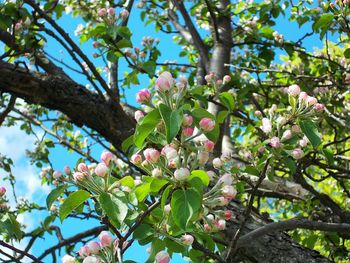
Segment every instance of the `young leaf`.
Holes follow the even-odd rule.
[[[88,199],[90,198],[90,193],[84,190],[79,190],[75,192],[71,194],[70,194],[61,206],[59,213],[61,222],[74,210],[80,205]]]
[[[118,197],[108,193],[101,193],[99,197],[99,201],[102,209],[109,219],[114,226],[118,228],[120,227],[127,215],[128,209],[128,207],[126,203],[122,200],[118,198]]]
[[[169,144],[176,135],[177,135],[181,127],[182,119],[182,112],[179,110],[173,110],[173,111],[167,106],[163,104],[160,104],[159,107],[160,113],[163,120],[165,124],[166,129],[166,133],[167,141]]]
[[[188,224],[191,220],[192,216],[197,212],[198,212],[201,207],[202,199],[200,195],[196,190],[192,189],[188,189],[184,190],[177,190],[173,193],[171,201],[171,210],[173,219],[176,224],[181,228],[185,230],[187,228]]]
[[[303,132],[307,137],[315,149],[321,142],[320,135],[318,131],[318,129],[315,123],[309,120],[304,120],[299,122],[299,124]]]
[[[49,195],[47,196],[46,200],[47,208],[50,209],[52,204],[56,201],[59,196],[63,193],[66,188],[66,186],[65,185],[61,185],[51,191]]]
[[[142,122],[137,125],[134,136],[134,141],[135,145],[139,148],[142,148],[144,142],[147,137],[155,128],[158,124],[161,118],[160,114],[158,110],[159,109],[155,109],[150,112],[143,118]]]
[[[200,179],[202,181],[203,185],[208,186],[209,184],[209,180],[210,180],[208,175],[205,171],[201,170],[193,170],[190,175],[189,180],[190,180],[196,177]]]

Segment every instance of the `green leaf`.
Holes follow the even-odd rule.
[[[169,196],[170,192],[173,188],[172,184],[171,186],[170,184],[164,191],[161,198],[161,208],[164,209],[164,207],[166,204],[166,202]]]
[[[132,188],[135,186],[134,179],[130,176],[126,176],[121,179],[119,181],[122,186],[126,186]]]
[[[128,211],[128,207],[124,200],[122,200],[116,196],[109,193],[103,193],[99,195],[99,201],[102,209],[114,226],[118,228],[120,227],[127,215]]]
[[[134,143],[134,135],[129,136],[127,139],[126,139],[123,141],[122,146],[122,150],[123,152],[127,152],[129,149]]]
[[[124,39],[121,40],[117,42],[119,43],[116,44],[119,49],[125,48],[129,47],[127,48],[132,48],[132,44],[130,40]]]
[[[153,77],[156,69],[156,63],[153,61],[148,61],[143,63],[142,64],[142,68],[149,76],[151,78]]]
[[[149,237],[154,235],[155,233],[154,229],[151,225],[145,224],[140,224],[133,233],[133,238],[137,240],[141,240]]]
[[[210,179],[208,175],[205,171],[201,170],[193,170],[190,175],[189,180],[190,180],[197,177],[198,178],[202,181],[203,185],[208,186],[209,184]]]
[[[61,205],[59,213],[61,222],[74,210],[80,205],[90,198],[90,193],[84,190],[79,190],[69,195],[62,205]]]
[[[144,183],[139,185],[138,185],[136,189],[135,188],[135,193],[138,201],[141,202],[146,198],[150,191],[150,187],[151,183]]]
[[[166,133],[167,141],[169,144],[178,133],[181,127],[182,121],[182,111],[180,110],[173,110],[173,111],[167,106],[163,104],[160,104],[159,107],[160,113],[163,120],[165,124],[166,129]]]
[[[322,39],[329,28],[334,18],[334,15],[329,13],[327,13],[320,16],[320,17],[312,26],[313,30],[316,31],[321,28],[320,39]]]
[[[119,60],[117,59],[123,55],[119,52],[109,51],[107,54],[106,59],[107,57],[107,60],[114,63],[118,61]]]
[[[184,190],[176,190],[173,194],[171,200],[171,210],[173,219],[176,224],[185,231],[192,217],[200,210],[202,201],[202,197],[200,195],[197,191],[193,189],[188,189]]]
[[[232,111],[234,108],[234,99],[232,94],[228,92],[224,92],[219,94],[219,99],[222,104],[230,111]]]
[[[142,148],[144,142],[147,137],[155,128],[158,124],[161,118],[160,114],[158,109],[154,109],[145,116],[142,121],[138,124],[137,124],[134,136],[134,141],[135,145],[139,148]]]
[[[18,223],[14,215],[6,214],[2,219],[0,222],[0,233],[2,232],[6,232],[11,238],[15,238],[19,241],[22,237],[21,225]]]
[[[168,182],[167,180],[161,179],[155,179],[153,180],[152,181],[150,187],[150,191],[153,193],[158,193],[162,187],[166,185]]]
[[[317,125],[313,122],[309,120],[303,120],[299,122],[299,124],[303,132],[307,137],[315,149],[321,143],[320,134],[319,134]]]
[[[121,27],[118,27],[116,31],[117,35],[118,35],[124,38],[129,40],[132,35],[132,33],[128,27],[124,26],[119,26]]]
[[[66,188],[66,186],[65,185],[61,185],[51,191],[49,195],[47,196],[46,200],[47,208],[50,209],[52,204],[56,201],[59,196],[62,195],[62,194]]]
[[[344,52],[345,59],[346,58],[348,58],[349,60],[350,56],[350,48],[347,48]]]
[[[199,127],[199,123],[202,118],[207,117],[212,119],[215,120],[215,117],[210,113],[204,109],[200,108],[195,108],[191,113],[194,119],[194,121],[197,127]],[[211,132],[207,133],[205,133],[206,137],[215,143],[217,140],[219,136],[220,129],[219,128],[218,122],[216,121],[215,127]]]

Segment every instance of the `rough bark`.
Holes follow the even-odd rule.
[[[120,148],[122,141],[134,132],[135,121],[125,113],[121,105],[107,101],[96,94],[91,92],[81,85],[60,75],[49,75],[38,73],[32,73],[27,70],[5,62],[0,62],[0,92],[7,92],[20,98],[31,104],[39,104],[50,109],[57,110],[65,114],[70,118],[72,122],[79,126],[85,125],[90,128],[98,132],[116,147]]]

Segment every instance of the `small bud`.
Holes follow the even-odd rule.
[[[290,86],[289,86],[288,90],[288,94],[291,96],[295,97],[299,95],[300,93],[300,87],[298,85],[294,84]]]
[[[162,176],[163,174],[162,170],[158,168],[156,168],[152,170],[152,177],[158,178]]]
[[[209,132],[213,130],[215,126],[215,121],[210,118],[205,117],[204,119],[203,117],[199,123],[200,128],[205,132]]]
[[[193,135],[194,129],[190,127],[185,127],[184,129],[183,127],[182,133],[185,137],[189,137]]]
[[[314,97],[310,96],[307,98],[307,102],[309,106],[313,106],[313,105],[317,104],[317,99]]]
[[[299,148],[297,148],[293,150],[291,154],[293,158],[297,160],[302,158],[304,154],[304,152]]]
[[[164,71],[166,72],[161,73],[159,77],[157,78],[156,83],[156,88],[158,92],[164,92],[170,90],[170,89],[174,84],[174,80],[170,72]]]
[[[168,204],[164,206],[164,212],[165,214],[169,214],[171,210],[171,208],[170,204]]]
[[[215,224],[215,226],[216,226],[218,230],[225,230],[226,226],[226,221],[222,219],[218,220]]]
[[[74,173],[73,174],[73,178],[77,181],[83,181],[85,178],[87,174],[85,174],[80,172],[76,172]]]
[[[232,185],[232,181],[233,182],[231,174],[227,173],[223,175],[222,175],[219,180],[219,183],[222,183],[224,185]]]
[[[262,117],[262,112],[257,110],[257,111],[254,112],[254,116],[258,118]]]
[[[134,117],[137,123],[139,123],[144,117],[144,113],[142,111],[138,110],[134,113]]]
[[[228,199],[233,199],[237,195],[237,191],[235,190],[233,186],[229,185],[224,185],[222,189],[221,188],[222,194],[223,196]]]
[[[92,242],[87,243],[87,247],[88,247],[91,254],[98,254],[100,251],[101,247],[99,243],[95,241],[90,241]]]
[[[87,165],[84,163],[79,163],[77,167],[77,170],[82,173],[86,173],[89,174],[89,170]]]
[[[291,128],[292,132],[295,133],[300,133],[301,132],[301,128],[297,125],[293,125]]]
[[[272,137],[270,140],[270,146],[273,148],[280,148],[281,146],[281,145],[280,141],[278,137]]]
[[[324,110],[325,106],[324,105],[320,103],[316,103],[314,106],[315,111],[320,112],[322,112]]]
[[[197,158],[199,164],[202,165],[206,164],[209,159],[209,153],[205,151],[202,151],[198,153]]]
[[[214,158],[212,162],[214,168],[219,169],[221,168],[223,164],[220,158]]]
[[[181,237],[181,242],[185,245],[189,246],[192,245],[192,244],[194,240],[193,236],[188,234],[186,234]]]
[[[144,153],[143,151],[146,160],[151,163],[156,163],[158,160],[160,156],[160,152],[157,150],[153,148],[148,148],[144,150]]]
[[[170,259],[170,258],[169,254],[165,251],[161,251],[157,253],[155,257],[155,262],[158,263],[169,263]]]
[[[97,15],[101,17],[106,15],[107,13],[107,12],[106,8],[100,8],[102,9],[98,10],[97,14],[99,14]]]
[[[224,212],[224,216],[225,220],[230,220],[232,218],[232,214],[233,214],[231,210],[227,210]]]
[[[100,177],[105,177],[109,171],[109,170],[106,164],[104,163],[100,163],[96,166],[95,171],[96,175]]]
[[[108,8],[107,11],[108,14],[112,16],[113,15],[115,15],[115,9],[113,8]]]
[[[300,92],[299,96],[299,100],[304,101],[306,101],[308,98],[309,97],[307,93],[305,92]]]
[[[282,140],[287,140],[291,139],[293,135],[291,130],[287,129],[289,130],[285,130],[282,136]]]
[[[139,91],[136,95],[136,100],[138,103],[142,103],[146,104],[150,102],[152,97],[152,96],[148,89],[143,89]]]
[[[193,121],[193,117],[191,115],[185,114],[183,117],[182,124],[183,126],[188,127],[192,125]]]
[[[108,166],[110,162],[114,157],[112,153],[108,151],[103,151],[101,155],[101,160]]]
[[[79,250],[78,252],[79,256],[84,258],[85,257],[89,256],[90,254],[90,252],[88,246],[82,246]]]
[[[75,258],[69,255],[64,255],[66,256],[63,256],[61,260],[62,260],[62,263],[74,263],[76,262]]]
[[[266,118],[263,118],[262,120],[262,124],[261,128],[264,133],[268,133],[272,131],[272,124],[270,120]]]
[[[106,231],[102,231],[98,237],[100,239],[100,243],[102,247],[107,247],[112,245],[113,241],[113,237]]]
[[[53,174],[53,178],[57,180],[61,178],[62,177],[62,173],[59,171],[54,171]]]
[[[129,15],[129,11],[125,9],[120,12],[120,17],[123,17],[121,18],[126,19]]]
[[[211,181],[216,178],[216,173],[213,171],[207,171],[206,173],[208,174],[209,178]]]
[[[85,258],[84,259],[82,263],[99,263],[101,262],[99,258],[94,256],[89,256]]]
[[[138,165],[142,163],[142,156],[139,154],[133,154],[131,158],[131,162],[134,164],[137,164]]]
[[[64,166],[63,171],[64,169],[64,171],[67,175],[71,174],[71,170],[69,166]]]
[[[231,81],[231,79],[230,75],[225,75],[223,78],[223,84],[225,84]]]
[[[179,181],[182,181],[187,179],[190,175],[190,171],[186,168],[180,168],[176,170],[175,169],[174,175],[175,179]]]

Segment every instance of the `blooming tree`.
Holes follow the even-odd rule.
[[[8,0],[0,3],[0,39],[5,47],[0,59],[1,126],[15,126],[36,137],[35,150],[27,152],[33,164],[40,168],[42,184],[53,188],[46,198],[46,207],[24,200],[11,207],[8,200],[16,198],[16,175],[12,172],[13,160],[0,154],[0,167],[10,188],[0,187],[0,257],[3,262],[20,262],[25,258],[37,262],[56,262],[58,253],[63,253],[62,262],[136,262],[125,258],[125,253],[139,243],[150,255],[146,262],[168,263],[175,253],[194,262],[347,262],[350,258],[349,188],[350,170],[350,116],[349,69],[350,61],[348,1],[324,2],[316,4],[311,1],[231,1],[227,0],[201,1],[143,0],[137,3],[133,1],[60,1]],[[69,237],[64,237],[56,223],[70,218],[77,218],[87,222],[98,219],[101,225]],[[160,62],[159,42],[170,35],[182,49],[180,54],[171,54],[174,58],[181,57],[186,63]],[[144,23],[153,25],[161,38],[144,37],[140,46],[131,40],[135,30],[128,25],[130,19],[141,19]],[[36,210],[47,210],[47,215],[34,231],[29,232],[17,219],[20,214]],[[70,151],[80,155],[75,166],[55,167],[50,160],[56,157],[49,152],[56,147],[64,147],[68,159]],[[273,28],[284,19],[312,32],[288,40]],[[29,251],[37,239],[56,232],[57,244],[35,255]],[[73,37],[60,25],[61,16],[74,16],[85,22],[78,26]],[[134,90],[144,77],[149,79],[135,95],[139,108],[126,104],[124,89]],[[56,41],[73,61],[59,59],[46,48]],[[316,35],[324,44],[311,52],[303,44]],[[30,237],[26,249],[17,248],[13,242],[21,240]],[[90,42],[96,52],[89,55],[81,47]],[[86,78],[88,85],[78,83],[72,72]],[[122,75],[121,63],[129,66]],[[98,61],[105,64],[98,68]]]

